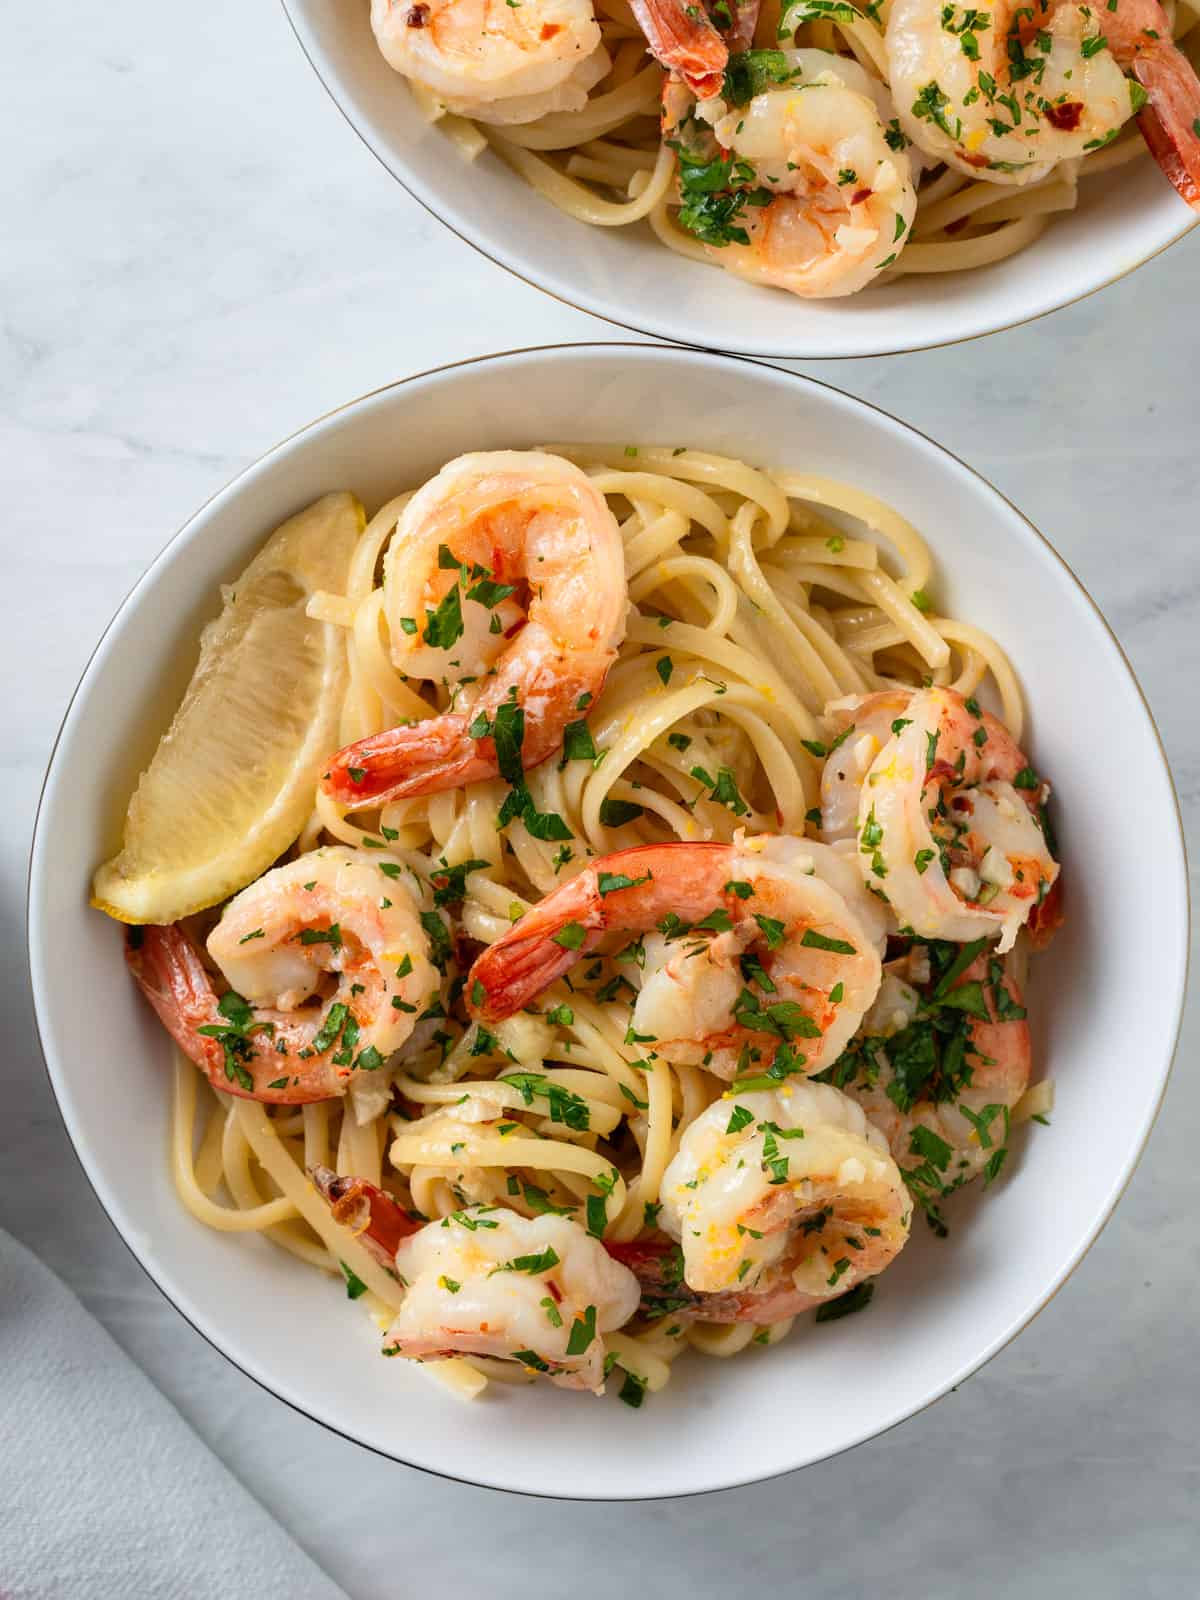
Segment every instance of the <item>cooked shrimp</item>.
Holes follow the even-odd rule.
[[[448,110],[487,124],[527,123],[551,112],[579,111],[586,105],[588,92],[609,70],[610,62],[589,0],[449,0],[372,0],[371,21],[379,47],[388,64],[435,96]]]
[[[701,1296],[698,1314],[711,1321],[776,1321],[841,1294],[887,1267],[908,1238],[912,1202],[885,1140],[850,1097],[824,1084],[797,1084],[770,1092],[730,1093],[703,1111],[684,1132],[678,1151],[663,1175],[660,1226],[682,1245],[684,1283]]]
[[[504,451],[461,456],[447,465],[412,498],[401,517],[386,558],[384,581],[393,660],[408,677],[458,685],[454,710],[370,737],[337,753],[322,781],[326,791],[351,810],[443,790],[497,775],[499,764],[492,730],[501,717],[508,718],[510,742],[522,746],[520,759],[528,769],[558,750],[566,723],[599,694],[624,633],[627,596],[620,530],[603,497],[579,468],[561,458],[537,452]]]
[[[335,1174],[330,1168],[316,1167],[308,1175],[330,1207],[334,1220],[349,1228],[381,1265],[394,1272],[396,1251],[402,1241],[419,1230],[425,1220],[407,1211],[392,1195],[361,1178]],[[643,1240],[625,1242],[603,1239],[603,1249],[636,1276],[642,1297],[640,1309],[646,1316],[657,1317],[666,1309],[680,1309],[682,1314],[699,1315],[700,1298],[682,1286],[682,1258],[677,1245],[658,1232]]]
[[[177,1043],[222,1092],[266,1102],[307,1103],[343,1095],[357,1073],[375,1072],[412,1034],[415,1018],[438,988],[438,978],[428,958],[428,939],[402,881],[380,871],[392,858],[338,846],[315,850],[266,874],[231,900],[206,945],[228,988],[222,994],[181,925],[132,930],[126,956],[134,977]]]
[[[408,1212],[387,1192],[363,1179],[339,1174],[325,1166],[309,1168],[308,1176],[329,1205],[334,1220],[351,1231],[386,1269],[394,1271],[396,1252],[403,1240],[419,1230],[424,1220]]]
[[[1138,113],[1139,129],[1158,165],[1183,199],[1195,209],[1200,209],[1200,80],[1191,62],[1173,41],[1169,21],[1156,0],[1119,0],[1116,26],[1106,10],[1104,26],[1113,52],[1147,93],[1148,101]]]
[[[892,906],[900,927],[922,937],[957,941],[999,937],[1001,953],[1010,949],[1020,928],[1029,922],[1036,932],[1052,919],[1049,899],[1060,872],[1045,835],[1043,809],[1050,792],[1001,722],[953,690],[936,688],[914,692],[862,779],[858,813],[861,867],[869,887]],[[838,711],[854,729],[843,750],[857,734],[856,711],[850,705]]]
[[[871,1122],[885,1136],[895,1158],[937,1225],[937,1199],[983,1172],[993,1178],[1005,1160],[1010,1114],[1028,1087],[1031,1070],[1030,1036],[1022,994],[1009,959],[981,950],[981,941],[961,947],[915,943],[904,956],[888,964],[879,995],[852,1047],[832,1070],[831,1079],[860,1104]]]
[[[1103,8],[1071,0],[1007,1],[984,10],[943,4],[941,0],[893,0],[885,33],[890,81],[903,130],[923,151],[975,177],[1003,184],[1025,184],[1042,178],[1057,164],[1108,144],[1135,113],[1154,154],[1180,192],[1193,205],[1200,203],[1200,142],[1195,125],[1200,112],[1200,84],[1189,62],[1172,42],[1170,22],[1157,0],[1120,0]]]
[[[651,54],[698,98],[707,99],[720,93],[729,54],[728,47],[709,15],[700,5],[687,3],[683,0],[630,0],[631,8],[648,44]]]
[[[621,1327],[637,1311],[640,1295],[638,1280],[577,1223],[561,1216],[543,1215],[529,1219],[495,1206],[473,1206],[422,1227],[399,1241],[393,1264],[405,1291],[400,1310],[385,1334],[383,1353],[427,1360],[474,1354],[510,1359],[564,1387],[603,1393],[605,1349],[603,1335]]]
[[[826,714],[839,722],[839,732],[829,749],[821,775],[821,830],[824,840],[829,843],[856,837],[858,830],[858,808],[864,778],[882,748],[894,734],[912,696],[912,690],[897,688],[839,702],[826,708]]]
[[[735,220],[715,232],[706,213],[694,230],[709,246],[714,262],[743,278],[780,287],[802,297],[821,298],[852,294],[869,283],[903,250],[917,205],[908,152],[891,147],[876,96],[878,87],[858,63],[823,50],[801,49],[774,53],[788,63],[788,85],[757,93],[746,103],[726,108],[722,100],[702,109],[722,154],[731,164],[730,193],[742,199]],[[684,154],[681,169],[682,225],[688,227],[693,204],[695,150]]]
[[[761,0],[719,0],[709,10],[683,0],[630,0],[631,8],[654,58],[670,72],[672,82],[683,85],[701,101],[721,94],[730,53],[747,50],[753,41]]]
[[[518,1012],[615,929],[644,934],[646,963],[632,1019],[634,1029],[658,1053],[678,1062],[699,1062],[726,1080],[748,1066],[766,1070],[782,1047],[790,1069],[813,1073],[836,1059],[874,997],[880,978],[881,919],[850,860],[821,845],[788,836],[738,837],[732,844],[683,842],[637,847],[597,859],[541,901],[475,961],[467,983],[468,1005],[485,1022]]]

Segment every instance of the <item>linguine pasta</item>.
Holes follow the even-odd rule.
[[[979,627],[941,613],[931,551],[898,511],[853,486],[811,472],[762,471],[736,458],[664,446],[553,444],[548,449],[585,469],[620,523],[630,606],[625,642],[599,696],[570,727],[561,753],[526,773],[534,811],[500,825],[508,787],[502,777],[350,814],[320,791],[295,849],[330,843],[385,850],[409,892],[452,927],[432,938],[441,989],[398,1058],[381,1071],[355,1073],[345,1099],[277,1107],[216,1093],[182,1054],[176,1065],[171,1165],[182,1202],[201,1224],[232,1233],[256,1232],[347,1287],[382,1328],[401,1304],[401,1287],[322,1201],[305,1172],[321,1166],[384,1188],[405,1207],[434,1219],[476,1204],[502,1206],[528,1217],[562,1212],[609,1241],[632,1241],[659,1210],[663,1175],[689,1125],[729,1087],[703,1068],[658,1057],[631,1029],[630,946],[589,959],[540,997],[536,1010],[487,1027],[468,1018],[461,993],[470,950],[492,944],[590,857],[639,843],[814,831],[830,701],[900,683],[944,685],[993,700],[1016,740],[1024,723],[1020,689],[1003,649]],[[344,594],[317,593],[308,609],[343,637],[349,668],[338,733],[343,744],[447,708],[452,690],[404,680],[391,662],[382,576],[386,551],[410,492],[397,495],[369,519],[353,551]],[[627,1400],[663,1387],[681,1349],[725,1357],[782,1339],[792,1321],[722,1326],[667,1315],[605,1338]],[[428,1370],[468,1397],[492,1380],[523,1381],[529,1374],[513,1363],[478,1357],[433,1362]]]
[[[577,220],[605,228],[647,223],[660,243],[680,255],[718,266],[722,255],[679,225],[678,159],[659,126],[665,72],[647,54],[643,35],[627,0],[596,0],[596,17],[612,64],[609,72],[590,92],[583,110],[551,113],[534,122],[496,126],[450,114],[428,90],[413,82],[409,86],[425,118],[438,123],[466,159],[473,161],[489,148],[543,197]],[[917,213],[904,248],[873,280],[886,283],[901,275],[966,271],[998,262],[1030,246],[1057,217],[1076,209],[1081,186],[1143,155],[1144,142],[1132,119],[1115,139],[1079,158],[1060,161],[1046,176],[1015,188],[973,178],[930,157],[916,163]],[[887,89],[888,69],[884,38],[887,3],[858,7],[825,2],[826,17],[801,23],[786,44],[832,52],[853,60]],[[752,48],[778,50],[779,4],[767,0],[759,12]],[[1200,12],[1189,0],[1167,5],[1177,41],[1191,42]]]

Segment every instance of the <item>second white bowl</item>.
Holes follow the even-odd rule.
[[[658,243],[645,224],[616,228],[593,227],[569,217],[540,196],[489,151],[468,164],[442,132],[422,119],[403,79],[384,61],[375,44],[365,0],[282,0],[297,38],[327,90],[363,141],[405,188],[448,226],[494,261],[561,300],[619,325],[679,342],[755,355],[808,359],[877,355],[950,344],[1020,324],[1075,301],[1125,275],[1179,238],[1199,221],[1148,156],[1082,187],[1079,209],[1055,221],[1029,249],[996,265],[963,273],[914,276],[842,300],[810,301],[741,281],[726,272],[683,258]]]

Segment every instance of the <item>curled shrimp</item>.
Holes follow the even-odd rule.
[[[339,1178],[326,1168],[309,1174],[330,1205],[335,1219],[352,1228],[381,1263],[396,1274],[404,1292],[400,1309],[384,1336],[383,1354],[427,1361],[474,1354],[515,1361],[563,1387],[603,1393],[605,1358],[604,1335],[623,1326],[637,1311],[641,1293],[637,1278],[578,1223],[553,1214],[526,1218],[506,1208],[477,1204],[421,1226],[383,1191],[357,1178]]]
[[[713,261],[734,274],[809,298],[837,297],[857,292],[897,259],[907,240],[917,203],[909,157],[901,141],[885,129],[890,110],[880,110],[879,87],[858,63],[823,50],[799,49],[770,53],[787,66],[776,70],[780,87],[770,87],[731,107],[719,99],[699,108],[699,118],[681,129],[680,224],[707,244]],[[714,195],[713,155],[728,163],[729,199]],[[703,123],[709,123],[716,150],[704,141]]]
[[[839,731],[828,753],[821,775],[820,803],[822,837],[828,843],[855,838],[858,831],[858,809],[864,778],[883,747],[895,733],[912,697],[913,690],[898,687],[838,702],[826,708],[826,714],[838,723]]]
[[[1046,176],[1056,164],[1109,144],[1135,113],[1147,142],[1172,183],[1192,206],[1200,205],[1200,80],[1172,39],[1170,22],[1157,0],[1118,0],[1101,8],[1075,0],[1007,1],[984,10],[943,4],[941,0],[893,0],[885,33],[890,82],[903,130],[923,151],[975,177],[1003,184],[1027,184]]]
[[[402,1241],[419,1231],[425,1219],[406,1210],[394,1197],[374,1184],[355,1176],[342,1176],[325,1167],[315,1167],[307,1174],[329,1206],[335,1221],[351,1230],[373,1257],[388,1270],[394,1272],[396,1253]],[[599,1241],[608,1255],[635,1274],[641,1296],[639,1310],[648,1317],[662,1316],[665,1308],[696,1314],[700,1298],[682,1287],[682,1259],[677,1246],[659,1232],[640,1241],[622,1242],[609,1239]]]
[[[953,690],[933,688],[912,693],[861,779],[858,808],[859,859],[868,886],[890,904],[900,927],[922,937],[961,942],[999,937],[1001,954],[1010,948],[1024,925],[1042,942],[1059,918],[1056,885],[1060,871],[1046,836],[1044,810],[1050,791],[1001,722]],[[837,782],[856,781],[851,770],[859,710],[852,702],[836,712],[846,723],[841,744],[832,755]],[[870,721],[880,707],[876,696],[859,703]],[[896,704],[889,698],[883,703],[885,720]]]
[[[408,677],[458,685],[453,710],[361,740],[337,753],[322,780],[325,791],[351,810],[451,788],[495,776],[500,769],[493,732],[499,718],[517,718],[523,735],[520,758],[528,769],[558,750],[566,723],[599,694],[624,633],[627,596],[620,529],[604,498],[580,469],[561,458],[538,452],[506,451],[466,455],[449,463],[412,498],[402,514],[385,561],[384,588],[394,664]]]
[[[476,959],[467,982],[468,1006],[483,1021],[499,1020],[520,1010],[615,930],[643,934],[645,963],[632,1020],[633,1029],[657,1053],[677,1062],[699,1062],[726,1080],[745,1068],[766,1071],[782,1048],[788,1069],[813,1073],[835,1060],[873,999],[880,979],[881,920],[851,861],[807,840],[764,835],[731,843],[681,842],[636,847],[596,859],[530,909],[512,929]]]
[[[412,1034],[415,1019],[439,985],[428,955],[428,941],[413,901],[400,882],[380,871],[392,859],[340,846],[316,850],[269,872],[233,898],[209,938],[206,950],[226,982],[222,993],[182,925],[132,929],[125,953],[132,974],[176,1042],[222,1092],[270,1103],[301,1104],[342,1096],[361,1073],[375,1073]]]
[[[885,1269],[906,1242],[913,1203],[885,1140],[851,1098],[826,1084],[802,1083],[767,1092],[729,1092],[692,1121],[662,1179],[659,1225],[682,1247],[683,1283],[700,1297],[694,1313],[713,1321],[777,1321],[840,1295]]]
[[[609,70],[610,62],[590,0],[522,0],[518,6],[501,0],[372,0],[371,21],[381,53],[393,68],[434,95],[448,110],[488,124],[526,123],[549,113],[582,110],[589,91]]]
[[[977,941],[963,947],[915,942],[905,954],[888,963],[880,991],[853,1045],[830,1072],[831,1080],[855,1099],[885,1138],[915,1193],[937,1226],[939,1198],[983,1173],[991,1181],[1005,1161],[1011,1113],[1028,1088],[1031,1071],[1030,1033],[1013,957],[999,957]]]

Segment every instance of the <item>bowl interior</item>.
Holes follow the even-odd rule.
[[[579,346],[494,357],[418,377],[353,403],[281,445],[203,507],[149,570],[103,639],[70,709],[52,762],[34,841],[29,944],[37,1011],[52,1078],[74,1143],[106,1209],[150,1274],[197,1327],[245,1370],[314,1417],[385,1453],[456,1477],[530,1492],[620,1497],[685,1493],[747,1481],[818,1460],[888,1427],[938,1397],[999,1347],[1049,1298],[1101,1226],[1131,1172],[1165,1084],[1182,998],[1187,915],[1181,838],[1170,780],[1140,691],[1103,621],[1059,559],[1012,507],[956,459],[880,412],[805,378],[701,353],[637,346]],[[217,607],[217,583],[235,573],[272,527],[325,490],[352,486],[371,507],[464,450],[531,445],[565,433],[575,438],[683,443],[846,478],[897,505],[930,539],[938,561],[938,598],[1007,644],[1032,704],[1031,755],[1054,780],[1069,886],[1069,927],[1038,965],[1032,1001],[1041,1069],[1058,1084],[1053,1126],[1017,1136],[1011,1174],[992,1195],[959,1197],[949,1240],[937,1241],[920,1225],[865,1316],[797,1330],[783,1345],[728,1364],[692,1357],[640,1412],[546,1388],[493,1391],[474,1407],[460,1404],[414,1367],[378,1359],[373,1334],[336,1286],[258,1239],[219,1235],[194,1222],[177,1201],[167,1167],[169,1043],[123,973],[118,928],[85,905],[93,865],[110,851],[138,762],[165,721],[163,684],[174,690],[195,660],[197,620]],[[1102,780],[1111,772],[1138,772],[1137,788]],[[1126,1050],[1135,1014],[1139,1047],[1133,1071]],[[1134,921],[1137,938],[1112,939]],[[1104,870],[1086,870],[1098,847]]]
[[[1187,231],[1197,219],[1147,156],[1084,186],[1078,210],[1054,223],[1028,250],[1006,261],[966,273],[905,277],[881,289],[839,300],[807,301],[740,281],[732,275],[686,259],[659,245],[645,224],[618,228],[590,227],[558,211],[487,150],[474,164],[466,162],[443,134],[422,119],[403,81],[384,61],[373,40],[366,0],[283,0],[298,38],[334,100],[372,151],[413,194],[460,235],[510,270],[565,301],[621,325],[684,343],[751,354],[808,359],[883,354],[944,344],[1009,327],[1066,304],[1126,274]]]

